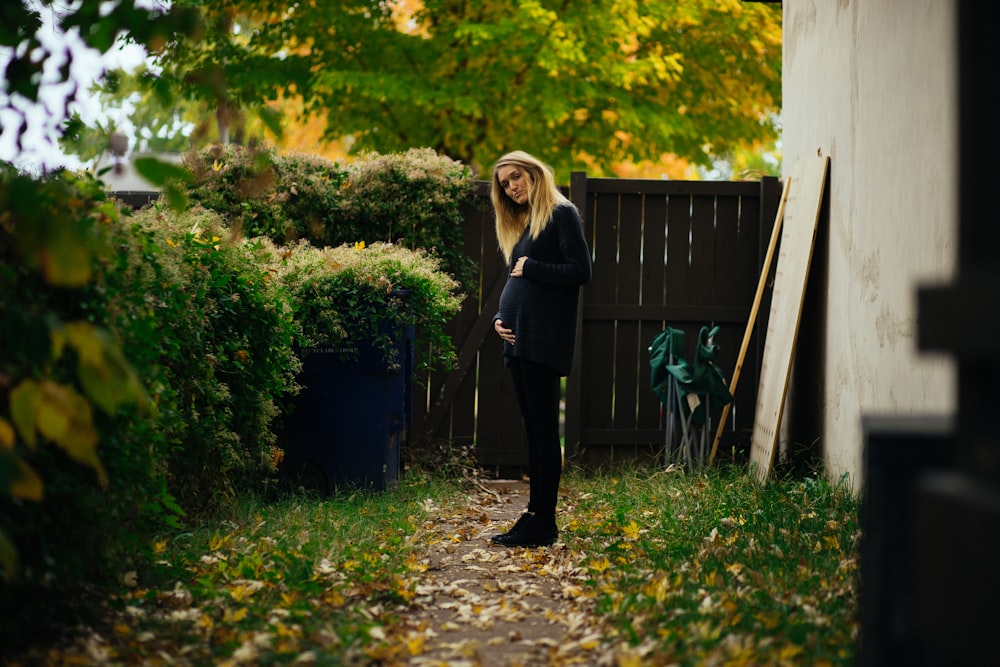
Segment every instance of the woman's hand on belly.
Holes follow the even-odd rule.
[[[506,328],[501,319],[494,320],[494,327],[499,336],[506,342],[512,345],[515,343],[515,338],[513,330]]]

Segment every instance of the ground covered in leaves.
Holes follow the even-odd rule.
[[[857,501],[849,492],[817,477],[758,485],[738,472],[690,475],[679,472],[627,471],[617,475],[566,475],[560,501],[560,540],[550,548],[510,549],[490,545],[489,537],[505,529],[527,505],[525,483],[443,479],[413,473],[386,494],[248,502],[238,517],[166,537],[154,544],[155,563],[122,573],[122,588],[108,595],[102,623],[73,629],[58,646],[37,647],[10,664],[202,665],[587,665],[844,665],[852,663],[857,617]]]

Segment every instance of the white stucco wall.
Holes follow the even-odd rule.
[[[916,288],[922,284],[948,282],[953,277],[957,250],[957,97],[954,0],[783,0],[783,170],[791,175],[797,160],[815,156],[818,150],[830,157],[829,206],[825,243],[816,248],[824,253],[809,281],[820,280],[826,303],[805,303],[804,317],[819,318],[820,342],[799,346],[819,358],[801,362],[816,366],[819,402],[813,433],[785,433],[792,438],[820,443],[829,475],[836,479],[847,475],[856,489],[861,487],[863,440],[860,419],[865,414],[954,414],[956,371],[950,359],[916,351]],[[787,409],[795,409],[795,397],[790,397]]]

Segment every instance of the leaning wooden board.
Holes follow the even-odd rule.
[[[806,158],[797,164],[792,176],[795,187],[791,189],[785,207],[783,227],[776,267],[768,324],[764,347],[752,438],[750,474],[760,482],[766,481],[774,462],[777,441],[799,326],[829,161],[828,157]]]

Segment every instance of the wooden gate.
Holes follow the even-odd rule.
[[[593,259],[593,278],[583,292],[574,371],[566,382],[564,431],[567,455],[590,467],[621,460],[654,460],[665,446],[661,405],[651,390],[648,345],[667,325],[686,330],[690,358],[700,326],[720,326],[718,363],[728,377],[733,373],[780,196],[780,183],[774,178],[742,182],[591,179],[581,172],[571,176],[570,196],[583,215]],[[519,411],[501,356],[501,342],[493,332],[492,321],[506,277],[504,263],[496,245],[487,182],[479,182],[476,201],[468,206],[465,224],[465,252],[479,264],[479,280],[450,329],[459,352],[458,367],[451,373],[424,378],[424,386],[416,387],[411,443],[447,442],[453,447],[474,447],[477,462],[488,474],[517,475],[527,466]],[[757,333],[745,359],[732,413],[733,427],[727,430],[720,452],[749,445],[760,364],[761,333]],[[756,329],[766,331],[767,302],[761,306]]]

